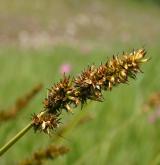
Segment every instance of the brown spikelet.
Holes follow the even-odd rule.
[[[69,148],[68,148],[64,146],[55,146],[51,145],[49,146],[45,149],[38,150],[37,152],[33,153],[33,156],[32,154],[31,158],[24,160],[19,163],[19,165],[42,165],[45,160],[53,159],[51,160],[53,160],[60,156],[61,156],[69,152]]]
[[[76,85],[74,85],[77,90],[77,94],[79,99],[80,99],[81,104],[84,104],[87,100],[88,99],[99,101],[103,100],[102,99],[102,97],[101,88],[99,82],[99,77],[95,75],[97,75],[97,71],[98,71],[96,67],[93,64],[92,66],[87,68],[83,73],[82,71],[82,74],[76,78],[75,77],[74,84]]]
[[[10,108],[7,109],[9,110],[4,110],[0,112],[0,122],[8,120],[14,118],[18,113],[19,112],[28,105],[28,104],[33,98],[42,88],[43,87],[42,84],[39,84],[35,86],[29,93],[24,96],[17,99],[14,106]]]
[[[38,131],[42,132],[43,131],[45,133],[50,134],[50,130],[51,131],[58,127],[60,123],[60,118],[58,118],[58,115],[50,114],[51,113],[42,114],[42,116],[40,112],[40,115],[36,115],[34,114],[32,118],[33,126],[34,130],[36,131],[34,132]]]
[[[44,101],[44,108],[49,110],[47,111],[50,113],[56,114],[63,109],[66,109],[67,111],[71,111],[71,107],[70,109],[69,105],[74,104],[74,105],[77,104],[75,99],[73,95],[72,97],[72,93],[74,95],[73,89],[72,86],[72,81],[70,77],[66,77],[64,74],[64,77],[60,82],[56,84],[50,89],[49,90],[48,96]],[[74,99],[71,98],[73,97]]]
[[[154,107],[160,107],[160,92],[155,92],[157,93],[153,93],[150,97],[148,103],[149,106]]]
[[[160,92],[158,91],[159,92],[152,93],[146,103],[144,104],[143,109],[144,112],[148,112],[149,110],[154,109],[155,110],[160,109]]]

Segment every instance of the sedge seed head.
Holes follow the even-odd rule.
[[[59,122],[59,116],[64,108],[68,112],[73,112],[72,107],[76,107],[80,104],[82,105],[87,102],[87,100],[103,101],[103,97],[102,92],[106,90],[110,90],[114,87],[120,84],[124,83],[124,84],[128,83],[129,78],[135,79],[138,72],[142,72],[140,68],[142,63],[149,61],[145,57],[146,53],[145,49],[139,49],[129,53],[125,53],[124,51],[122,55],[113,56],[110,60],[109,58],[105,64],[101,64],[98,68],[94,65],[88,66],[88,68],[81,73],[82,74],[74,78],[67,77],[64,75],[63,79],[58,83],[53,86],[49,91],[47,97],[44,101],[44,108],[47,112],[46,117],[42,116],[43,117],[34,116],[33,120],[35,130],[40,130],[44,132],[48,132],[48,129],[53,129],[57,127]]]

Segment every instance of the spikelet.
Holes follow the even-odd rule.
[[[70,77],[66,77],[64,74],[64,78],[58,83],[53,86],[49,91],[47,98],[45,98],[44,103],[44,107],[46,110],[47,108],[49,113],[58,114],[56,113],[61,112],[62,109],[66,109],[67,111],[71,111],[71,107],[70,109],[69,104],[77,105],[79,103],[77,102],[76,101],[74,91],[72,85],[72,81]],[[72,99],[73,98],[75,99]]]
[[[32,118],[33,126],[35,132],[38,131],[42,132],[43,131],[45,133],[50,134],[50,131],[53,130],[59,126],[60,122],[60,117],[59,119],[58,115],[50,114],[51,113],[42,114],[42,116],[40,112],[40,115],[36,115],[34,114]]]
[[[64,146],[57,146],[51,145],[47,147],[47,148],[39,150],[32,154],[32,156],[28,159],[24,160],[19,163],[19,165],[42,165],[46,159],[47,160],[51,159],[53,160],[60,156],[61,156],[69,152],[69,148]]]
[[[143,111],[146,112],[150,111],[152,109],[153,110],[154,109],[155,110],[160,109],[160,91],[154,93],[152,93],[147,101],[144,105],[143,107]]]
[[[35,86],[30,92],[25,95],[21,97],[16,100],[15,105],[12,106],[14,107],[9,108],[6,110],[0,111],[0,122],[10,120],[8,119],[13,119],[18,113],[19,112],[29,104],[29,103],[37,93],[41,90],[43,86],[42,84],[39,84]]]
[[[92,66],[87,68],[83,73],[82,71],[82,74],[76,78],[75,77],[74,84],[74,85],[77,90],[77,94],[80,101],[82,105],[87,101],[87,99],[93,100],[100,101],[102,100],[102,96],[100,83],[99,80],[98,71],[97,73],[98,69],[93,65]]]

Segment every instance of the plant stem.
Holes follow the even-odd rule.
[[[33,122],[30,123],[18,133],[10,140],[2,147],[0,149],[0,156],[2,156],[11,146],[12,148],[12,144],[13,146],[24,134],[28,132],[28,131],[32,126]],[[47,111],[44,111],[40,112],[37,116],[39,117],[45,114],[46,112],[47,114]]]
[[[30,123],[18,133],[9,141],[2,147],[0,149],[0,156],[2,156],[11,146],[12,148],[12,145],[16,143],[27,131],[31,128],[33,123],[32,122]]]

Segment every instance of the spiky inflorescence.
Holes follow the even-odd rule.
[[[47,149],[40,150],[34,153],[33,154],[30,159],[27,159],[20,162],[19,165],[42,165],[44,160],[52,159],[52,160],[69,152],[69,148],[68,148],[64,146],[55,146],[51,145],[46,148]]]
[[[160,108],[160,91],[157,92],[157,90],[154,94],[153,92],[143,106],[143,111],[146,112],[150,111],[151,109],[155,111],[158,111]]]
[[[143,49],[138,49],[140,50],[134,51],[129,54],[124,52],[122,56],[115,56],[110,60],[108,60],[105,64],[101,64],[99,67],[93,66],[95,65],[90,66],[84,71],[83,71],[81,75],[75,78],[66,77],[65,74],[63,79],[49,90],[47,98],[44,101],[44,107],[46,112],[50,114],[56,115],[61,113],[63,108],[64,109],[71,112],[72,112],[72,106],[76,107],[80,104],[82,105],[89,100],[103,101],[102,91],[105,90],[111,90],[113,86],[115,86],[121,83],[127,83],[129,77],[135,79],[138,72],[142,72],[140,69],[140,64],[143,63],[147,62],[149,60],[144,58],[146,53],[147,52]],[[57,120],[56,118],[55,121]]]
[[[23,96],[19,98],[18,98],[13,106],[13,107],[7,109],[9,110],[6,110],[0,111],[0,122],[15,118],[18,113],[19,112],[24,108],[26,107],[36,94],[38,94],[38,92],[42,89],[43,85],[41,84],[39,84],[35,86],[30,92]]]

